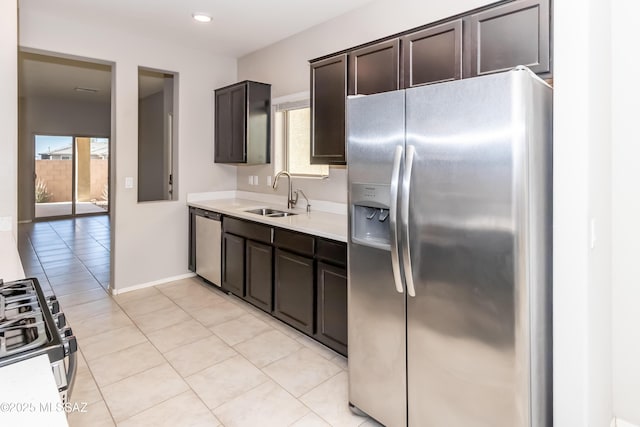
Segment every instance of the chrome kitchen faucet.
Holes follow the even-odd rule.
[[[294,207],[297,201],[297,197],[293,199],[291,176],[289,172],[283,170],[283,171],[278,172],[275,178],[272,186],[274,190],[277,189],[278,181],[281,175],[285,175],[288,179],[288,189],[287,204],[287,208],[290,209]]]

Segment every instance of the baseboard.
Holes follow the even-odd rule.
[[[197,276],[195,273],[188,273],[186,274],[180,275],[161,279],[154,281],[136,285],[124,288],[119,289],[110,288],[112,295],[117,295],[146,288],[170,282],[184,279]]]
[[[613,427],[640,427],[636,425],[622,419],[618,418],[614,418],[611,425]]]

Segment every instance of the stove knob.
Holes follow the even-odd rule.
[[[52,314],[56,314],[60,312],[60,309],[59,302],[56,300],[49,302],[49,308]]]
[[[59,329],[61,329],[66,326],[66,318],[64,314],[65,313],[59,312],[61,313],[56,313],[58,314],[54,316],[54,320],[56,321],[57,327]]]
[[[62,341],[65,353],[65,357],[72,353],[75,353],[77,350],[77,342],[76,337],[72,335],[73,336],[65,337]]]
[[[60,311],[60,307],[59,302],[56,297],[57,296],[51,296],[47,298],[47,304],[51,312],[51,314],[56,314]]]

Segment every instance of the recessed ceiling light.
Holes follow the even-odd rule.
[[[193,13],[192,15],[193,19],[199,22],[207,23],[212,21],[212,17],[206,14],[200,13]]]

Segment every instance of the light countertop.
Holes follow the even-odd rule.
[[[240,198],[190,201],[188,205],[248,220],[330,239],[347,243],[347,215],[322,211],[312,211],[308,214],[304,208],[285,209],[279,204]],[[296,215],[285,217],[268,217],[245,212],[247,210],[266,207],[296,213]]]
[[[36,426],[67,427],[68,425],[64,407],[61,402],[56,383],[52,374],[51,367],[47,354],[36,357],[30,358],[18,363],[14,363],[0,368],[0,412],[0,425],[7,426]]]

